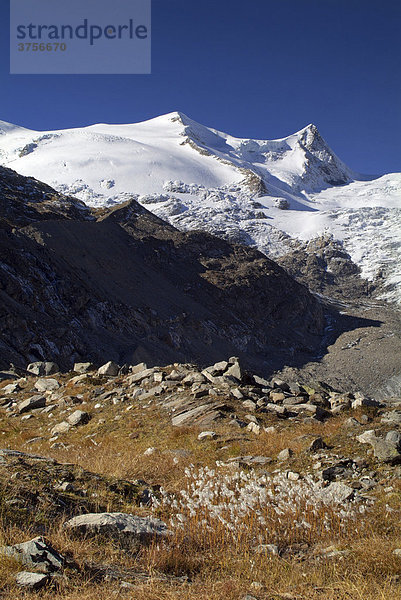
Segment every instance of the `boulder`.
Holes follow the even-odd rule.
[[[253,401],[249,399],[246,400],[242,402],[242,404],[245,409],[255,411],[257,407],[257,404]]]
[[[293,451],[289,448],[284,448],[277,456],[277,460],[281,462],[283,462],[289,459],[290,459],[293,454]]]
[[[309,451],[314,452],[319,451],[317,450],[327,449],[327,445],[326,444],[323,440],[321,436],[317,437],[310,443],[309,447]]]
[[[336,503],[340,504],[346,501],[351,500],[354,496],[354,489],[347,485],[341,482],[334,482],[322,490],[321,495],[323,499],[327,502],[332,503]]]
[[[51,429],[51,436],[55,435],[68,432],[71,427],[71,426],[67,421],[63,421],[56,425]]]
[[[194,384],[201,384],[207,381],[203,374],[199,372],[192,372],[182,378],[182,382],[184,385],[191,386]],[[168,377],[170,379],[171,377],[171,373]],[[172,380],[176,380],[176,376],[175,378]]]
[[[385,439],[388,442],[392,444],[397,448],[400,449],[401,445],[401,432],[394,430],[387,432]]]
[[[382,462],[392,464],[397,464],[401,463],[401,455],[398,449],[398,445],[386,439],[377,438],[377,439],[372,441],[371,443],[373,447],[374,455],[376,458]]]
[[[20,415],[31,410],[40,408],[44,408],[46,404],[46,400],[45,397],[39,395],[35,395],[21,402],[17,405],[17,409]]]
[[[252,433],[256,434],[254,435],[259,435],[261,428],[257,423],[251,422],[247,425],[246,429]]]
[[[285,400],[285,394],[282,392],[276,392],[272,391],[269,396],[271,401],[274,403],[279,403]]]
[[[33,375],[40,376],[45,376],[52,375],[60,371],[59,366],[53,362],[49,362],[42,361],[38,362],[30,363],[27,367],[27,371]]]
[[[401,424],[401,411],[399,410],[395,410],[393,411],[389,411],[383,414],[381,420],[382,422],[386,423],[397,424]]]
[[[116,363],[112,361],[109,361],[103,365],[98,369],[97,373],[101,376],[114,377],[118,375],[119,374],[120,366],[116,364]]]
[[[377,439],[375,430],[366,430],[361,434],[356,437],[356,440],[361,443],[366,443],[370,444],[375,440]]]
[[[76,410],[67,418],[67,422],[72,426],[84,425],[84,424],[88,423],[91,418],[91,417],[87,412],[79,410]]]
[[[135,545],[139,543],[147,543],[156,538],[164,538],[170,534],[166,524],[162,521],[158,519],[149,517],[142,517],[130,514],[122,513],[91,513],[77,516],[64,523],[64,527],[72,532],[83,535],[103,535],[114,539],[125,545]]]
[[[225,372],[225,375],[233,377],[235,379],[240,382],[242,379],[243,375],[239,362],[240,361],[236,358],[234,357],[229,359],[229,363],[228,367]]]
[[[135,374],[143,371],[147,369],[148,368],[146,363],[142,362],[130,367],[130,372],[133,374]]]
[[[38,379],[35,384],[34,387],[40,392],[53,391],[57,390],[60,386],[60,385],[56,379],[52,378],[45,378],[43,379]]]
[[[92,371],[95,369],[94,365],[90,362],[84,362],[82,363],[75,363],[73,369],[73,371],[80,374],[84,374],[88,372]]]
[[[12,394],[17,392],[21,389],[18,383],[19,382],[15,382],[4,386],[1,390],[2,394],[6,394],[7,395]]]
[[[144,379],[148,377],[149,377],[155,373],[155,368],[148,368],[150,369],[145,369],[139,372],[129,376],[126,381],[131,385],[140,382]]]
[[[256,385],[257,385],[263,388],[269,389],[271,386],[270,387],[270,382],[263,378],[256,375],[253,375],[253,379]]]
[[[352,409],[355,409],[362,406],[369,407],[375,407],[377,408],[383,405],[379,402],[379,401],[365,397],[361,395],[357,395],[351,404]]]
[[[50,573],[58,571],[64,567],[65,559],[42,537],[37,537],[29,541],[11,546],[1,547],[0,554],[14,558],[18,560],[26,566],[33,568],[42,573]]]

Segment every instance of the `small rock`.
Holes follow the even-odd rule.
[[[326,548],[322,551],[322,555],[326,558],[342,558],[350,554],[350,550],[339,550],[333,546],[329,546],[331,547]]]
[[[20,391],[20,387],[18,383],[16,382],[9,384],[4,387],[1,389],[1,393],[8,395]]]
[[[355,438],[357,439],[356,440],[361,443],[366,443],[370,444],[373,441],[377,439],[375,430],[367,430]]]
[[[82,363],[75,363],[73,369],[74,372],[82,374],[89,373],[87,372],[92,371],[95,369],[94,365],[90,362],[84,362]]]
[[[255,435],[259,435],[260,433],[261,427],[257,424],[253,422],[251,422],[247,425],[246,429],[251,432],[255,434]]]
[[[312,441],[309,447],[309,451],[314,452],[318,451],[316,450],[327,449],[327,446],[323,440],[322,437],[319,436]]]
[[[262,544],[257,546],[255,550],[259,554],[267,554],[279,556],[279,549],[277,545],[273,544]]]
[[[293,454],[293,451],[289,448],[285,448],[287,449],[283,449],[277,456],[277,460],[281,462],[283,462],[290,459]]]
[[[288,479],[291,481],[298,481],[301,477],[299,473],[291,471],[288,471],[286,474],[287,479]]]
[[[204,431],[200,433],[199,434],[197,439],[201,441],[207,439],[214,439],[218,436],[217,435],[214,431]]]
[[[73,484],[67,481],[64,482],[55,486],[54,485],[54,489],[57,491],[66,492],[73,492],[75,488],[74,488]]]
[[[242,402],[242,404],[245,409],[255,411],[257,407],[256,403],[249,399],[246,400]]]
[[[32,590],[38,590],[48,583],[49,579],[48,575],[24,571],[17,574],[16,579],[16,583],[20,586]]]
[[[147,369],[147,364],[143,362],[130,367],[130,372],[133,374],[135,374],[143,371]]]
[[[51,429],[51,435],[55,435],[65,433],[69,431],[71,427],[71,426],[67,421],[63,421],[58,424]]]
[[[401,434],[399,431],[393,430],[389,431],[386,435],[385,440],[392,444],[398,449],[400,448],[401,444]]]
[[[275,427],[273,426],[267,426],[269,427],[264,427],[264,429],[265,433],[270,434],[275,433],[277,431]]]
[[[88,423],[91,418],[91,417],[87,412],[79,410],[75,410],[67,419],[68,423],[72,426],[84,425],[84,424]]]
[[[350,500],[354,497],[354,489],[341,482],[333,482],[327,487],[322,489],[322,497],[326,500],[330,502],[341,504],[343,502]]]
[[[401,558],[401,548],[398,548],[394,550],[393,553],[395,555]]]
[[[262,583],[255,581],[250,584],[250,587],[255,590],[261,590],[263,587]]]
[[[387,423],[401,424],[401,411],[399,410],[393,410],[395,411],[390,411],[383,414],[381,420],[382,422]]]

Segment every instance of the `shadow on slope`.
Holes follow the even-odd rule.
[[[206,365],[232,355],[240,356],[244,366],[266,375],[286,365],[301,366],[322,351],[326,325],[323,305],[302,285],[294,280],[279,266],[254,249],[225,241],[201,232],[182,233],[159,219],[132,200],[116,209],[81,213],[50,220],[44,207],[36,223],[20,215],[14,226],[0,213],[0,367],[7,367],[10,361],[22,366],[33,360],[53,359],[63,368],[70,368],[74,361],[89,360],[99,363],[112,359],[120,363],[135,363],[144,360],[149,363],[195,362]]]

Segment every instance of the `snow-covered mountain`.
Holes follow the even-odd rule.
[[[273,257],[284,254],[302,242],[321,235],[332,235],[343,242],[346,250],[361,268],[363,276],[371,280],[379,276],[385,283],[383,289],[386,297],[401,300],[401,173],[370,177],[354,173],[334,154],[314,125],[309,125],[295,134],[276,140],[239,139],[197,123],[181,113],[176,112],[140,123],[123,125],[98,124],[83,128],[43,132],[34,131],[0,121],[0,163],[24,175],[35,177],[65,194],[74,195],[92,206],[110,205],[134,197],[151,211],[183,230],[199,228],[256,246]]]

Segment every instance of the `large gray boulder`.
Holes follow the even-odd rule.
[[[57,390],[60,386],[60,385],[56,379],[52,378],[44,378],[42,379],[38,379],[35,384],[34,387],[40,392],[53,391]]]
[[[33,375],[40,376],[46,376],[54,374],[60,371],[59,367],[56,363],[52,362],[41,361],[39,362],[30,363],[27,367],[27,371]]]
[[[44,408],[46,405],[46,400],[43,396],[39,395],[35,395],[21,402],[17,405],[18,413],[22,414],[31,410],[40,408]]]
[[[0,554],[14,558],[20,561],[22,564],[31,568],[33,567],[42,573],[51,573],[62,569],[65,563],[65,559],[50,545],[46,541],[43,537],[38,537],[20,544],[16,544],[12,546],[0,547]]]
[[[144,517],[123,513],[91,513],[77,516],[64,523],[64,527],[72,532],[83,535],[94,535],[98,534],[113,538],[122,544],[131,546],[140,543],[147,543],[155,538],[162,538],[169,535],[169,531],[166,524],[162,521],[156,518]]]
[[[109,361],[103,365],[98,369],[97,374],[103,376],[114,377],[118,375],[120,369],[119,365],[112,361]]]

